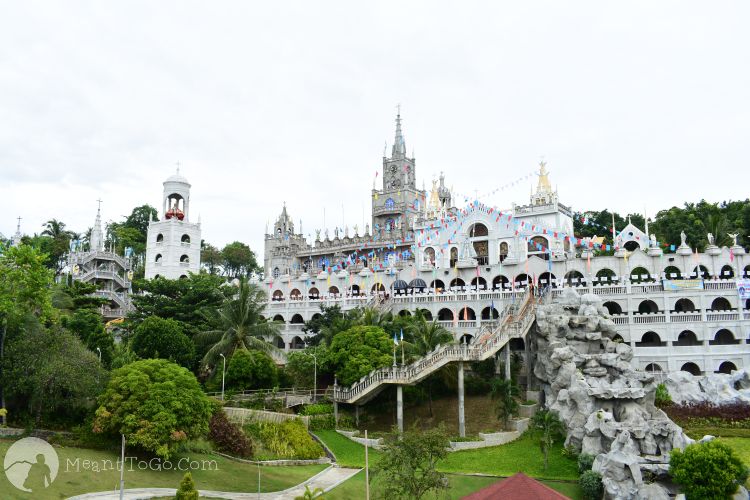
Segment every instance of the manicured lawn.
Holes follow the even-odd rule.
[[[549,453],[549,470],[544,471],[542,455],[536,434],[528,432],[516,441],[500,446],[449,453],[447,458],[440,462],[439,469],[444,472],[461,473],[479,473],[498,476],[510,476],[519,471],[536,478],[571,480],[578,480],[577,462],[562,455],[563,448],[561,442],[557,443]],[[341,465],[353,467],[364,467],[364,447],[333,431],[320,431],[316,433],[332,451]],[[376,463],[380,453],[370,450],[371,463]]]
[[[111,464],[115,464],[119,456],[111,452],[68,447],[56,447],[60,464],[58,474],[52,485],[42,494],[33,496],[40,499],[58,499],[88,492],[114,490],[119,485],[119,471],[115,470],[103,470],[99,472],[84,470],[83,461],[89,460],[100,465],[106,460]],[[205,464],[212,470],[195,470],[191,471],[197,487],[205,490],[251,492],[258,490],[258,466],[234,461],[216,455],[190,454],[185,457],[174,457],[171,461],[176,467],[180,458],[188,458],[192,461],[216,460],[211,464]],[[298,484],[324,469],[325,465],[278,467],[261,467],[261,491],[279,491]],[[177,488],[185,471],[173,470],[139,470],[137,459],[132,462],[132,472],[128,457],[134,453],[126,451],[125,484],[127,488],[160,487]],[[0,474],[0,497],[4,499],[28,499],[31,495],[17,490],[8,481],[4,474]],[[13,441],[0,439],[0,457],[3,457]],[[78,458],[80,466],[77,471],[75,465]],[[111,469],[113,465],[107,465]]]
[[[740,457],[744,461],[746,465],[750,466],[750,439],[746,438],[738,437],[722,437],[717,440],[731,447]]]
[[[447,493],[448,499],[458,499],[501,480],[501,478],[493,477],[471,476],[448,474],[450,488]],[[324,495],[327,500],[347,500],[355,498],[363,498],[365,490],[365,472],[361,472]],[[541,481],[545,484],[574,500],[582,500],[582,493],[577,483],[567,483],[551,481]],[[438,498],[442,499],[446,497],[430,495],[429,499]],[[377,488],[373,484],[372,489]]]

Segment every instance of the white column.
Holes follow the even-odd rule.
[[[464,364],[462,360],[458,364],[458,407],[459,429],[459,437],[465,437],[465,415],[464,392]]]
[[[397,385],[397,422],[399,433],[403,433],[404,428],[403,409],[403,389],[402,385]]]
[[[510,381],[511,377],[511,368],[510,343],[508,342],[504,348],[505,352],[505,379]]]

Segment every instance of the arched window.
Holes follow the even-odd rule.
[[[424,252],[426,261],[432,266],[434,267],[435,265],[436,259],[435,250],[431,247],[427,247]]]
[[[750,265],[746,266],[745,266],[743,275],[744,275],[745,278],[750,278]]]
[[[316,313],[312,316],[311,320],[316,321],[314,320],[318,320],[323,316],[319,313]]]
[[[653,281],[653,280],[648,270],[641,266],[635,268],[631,271],[630,276],[631,283],[635,283],[637,284],[643,282],[649,281]]]
[[[272,300],[275,301],[283,301],[284,297],[284,295],[282,291],[281,290],[277,290],[273,292],[272,296]]]
[[[155,262],[157,263],[161,263],[162,261],[162,256],[161,254],[157,254],[155,258]]]
[[[455,287],[459,287],[464,288],[465,284],[464,280],[460,278],[453,278],[455,279],[451,280],[450,285],[451,288]]]
[[[622,314],[622,307],[617,302],[609,301],[604,303],[603,304],[603,305],[608,311],[610,315],[618,315]]]
[[[484,320],[496,319],[500,316],[496,308],[488,306],[484,308],[481,312],[481,319]]]
[[[474,336],[470,334],[463,334],[459,340],[459,343],[469,345],[473,344],[474,340]]]
[[[657,304],[651,300],[644,300],[639,304],[638,309],[638,314],[651,314],[658,313],[659,311]]]
[[[681,371],[685,371],[695,376],[700,376],[701,372],[701,371],[697,364],[696,364],[692,362],[688,362],[684,364],[683,364],[681,368],[680,369]]]
[[[277,267],[275,267],[272,272],[272,276],[274,279],[278,279],[280,276],[280,269]]]
[[[375,283],[371,288],[371,292],[374,293],[379,293],[384,292],[386,291],[384,285],[381,283]]]
[[[604,268],[599,270],[596,274],[597,282],[600,284],[613,284],[617,283],[616,276],[615,272],[608,268]]]
[[[297,313],[293,315],[290,321],[291,324],[303,324],[304,322],[303,317],[298,313]]]
[[[734,277],[734,269],[729,265],[724,265],[721,269],[720,274],[720,278],[725,279],[730,279]]]
[[[158,274],[157,273],[154,277],[154,279],[158,279],[162,277]]]
[[[712,302],[711,306],[711,310],[716,311],[728,311],[732,309],[729,300],[724,297],[716,297]]]
[[[162,243],[164,239],[164,238],[163,234],[159,233],[156,238],[156,242],[158,243]]]
[[[360,293],[360,289],[359,285],[355,284],[352,284],[349,288],[348,293],[353,296],[358,296]]]
[[[718,373],[731,374],[732,372],[737,370],[737,368],[735,364],[729,361],[724,361],[726,362],[721,363],[717,372]]]
[[[612,336],[612,341],[618,343],[623,343],[624,341],[623,337],[621,335],[617,334],[615,334],[613,338]]]
[[[305,345],[303,339],[298,336],[294,336],[291,342],[290,348],[295,350],[304,349]]]
[[[402,317],[411,317],[412,315],[410,311],[405,309],[402,310],[397,314]]]
[[[183,274],[181,275],[180,275],[179,279],[182,280],[187,279],[188,277],[187,275]]]
[[[392,198],[388,198],[385,202],[385,208],[388,210],[393,210],[395,206],[395,203],[393,199]]]
[[[493,290],[504,290],[510,288],[509,281],[507,277],[502,275],[498,275],[493,279],[492,286]]]
[[[315,287],[309,289],[308,294],[309,299],[318,299],[320,295],[320,294],[319,290]]]
[[[516,276],[514,281],[514,285],[516,289],[524,289],[529,285],[531,280],[529,276],[527,274],[523,273]]]
[[[444,308],[439,310],[438,315],[438,321],[453,321],[454,319],[454,312],[447,308]]]
[[[443,281],[439,279],[435,279],[437,280],[433,280],[430,284],[430,288],[432,288],[436,293],[440,293],[445,290],[445,285]]]
[[[507,242],[501,242],[499,248],[500,263],[501,262],[502,262],[507,258],[509,251],[509,247]]]
[[[714,340],[709,341],[709,345],[731,345],[739,343],[735,338],[733,334],[730,330],[726,329],[722,329],[715,333]]]
[[[278,349],[284,349],[285,347],[285,343],[282,337],[278,336],[277,336],[274,341],[275,345]]]
[[[547,238],[540,236],[535,236],[528,241],[528,246],[527,250],[529,254],[530,253],[547,252],[549,245]]]
[[[585,278],[582,273],[576,270],[571,270],[566,273],[564,277],[565,282],[567,286],[571,286],[572,287],[582,285],[582,286],[586,284]]]
[[[695,308],[694,303],[690,299],[684,298],[680,298],[675,304],[675,312],[694,312]]]
[[[189,235],[187,234],[183,234],[181,238],[181,243],[186,244],[190,244],[191,240]]]
[[[419,312],[426,321],[433,321],[433,317],[432,312],[426,309],[418,309]]]
[[[634,252],[636,250],[640,248],[640,246],[636,241],[632,240],[627,242],[623,245],[626,250],[630,252]]]
[[[281,323],[285,322],[284,317],[280,314],[276,314],[273,318],[272,322],[281,322]]]
[[[661,341],[660,336],[656,332],[650,331],[643,334],[640,342],[636,342],[636,347],[660,347],[665,345],[665,343]]]
[[[477,318],[473,309],[468,307],[464,307],[460,309],[459,310],[459,318],[457,319],[464,321],[474,320]]]
[[[682,275],[680,269],[675,266],[667,266],[664,270],[664,275],[666,279],[682,279]]]
[[[185,254],[183,254],[180,258],[180,262],[183,263],[189,263],[189,256]]]
[[[458,251],[457,247],[451,247],[450,252],[450,267],[455,267],[456,264],[458,260]]]
[[[334,286],[330,286],[328,292],[329,294],[333,295],[337,295],[340,293],[338,287]]]
[[[468,233],[468,237],[484,237],[488,236],[488,229],[484,224],[480,223],[476,223],[470,227]]]
[[[685,330],[680,333],[676,342],[673,343],[674,346],[698,346],[702,345],[702,342],[698,340],[696,335],[693,331]]]
[[[290,299],[293,300],[300,300],[302,299],[302,295],[299,289],[293,289],[290,293]]]
[[[645,370],[647,372],[663,372],[662,368],[659,364],[655,363],[648,363],[650,364],[646,365]]]

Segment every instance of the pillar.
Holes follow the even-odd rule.
[[[510,342],[509,340],[504,349],[505,351],[505,379],[510,381],[511,377],[511,365],[510,346]]]
[[[336,428],[338,425],[338,403],[335,399],[333,403],[334,417]]]
[[[360,405],[355,405],[355,424],[357,428],[359,427]]]
[[[526,380],[527,386],[527,391],[532,391],[532,359],[530,347],[530,340],[531,334],[529,333],[526,337],[524,345],[525,349]]]
[[[462,360],[458,364],[458,407],[459,429],[459,437],[465,437],[465,415],[464,392],[464,364]]]
[[[403,433],[404,428],[403,409],[403,389],[402,385],[397,385],[397,423],[399,432]]]

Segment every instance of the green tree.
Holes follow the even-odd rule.
[[[236,290],[232,287],[226,286],[223,278],[204,274],[190,274],[187,279],[170,280],[163,278],[157,278],[150,280],[139,280],[135,285],[145,293],[132,295],[134,310],[128,314],[128,322],[131,329],[147,318],[154,316],[166,319],[173,319],[181,323],[184,331],[189,337],[193,337],[197,333],[218,327],[218,323],[215,318],[215,310],[223,304],[226,298]]]
[[[172,319],[163,319],[152,315],[136,327],[132,341],[132,349],[140,358],[158,358],[167,359],[188,368],[192,366],[194,355],[194,346],[191,340],[184,334],[180,323]]]
[[[382,328],[373,326],[354,326],[336,335],[332,340],[328,353],[328,361],[336,374],[340,383],[348,386],[374,369],[389,365],[391,361],[392,340]]]
[[[320,305],[321,313],[305,323],[303,330],[310,335],[309,340],[309,344],[315,346],[321,345],[326,346],[330,345],[334,336],[338,333],[347,330],[353,326],[359,324],[358,319],[360,313],[355,310],[343,312],[338,304],[331,306]]]
[[[541,409],[536,412],[532,418],[532,426],[541,432],[540,441],[540,447],[544,456],[544,470],[546,471],[548,467],[548,458],[549,452],[557,439],[564,435],[565,431],[565,427],[559,419],[558,415],[554,412],[546,409]]]
[[[94,432],[115,437],[123,433],[128,443],[167,459],[183,441],[204,436],[208,433],[208,423],[212,413],[212,404],[201,388],[194,375],[186,369],[164,359],[148,359],[135,362],[113,371],[106,391],[100,396],[93,424]]]
[[[221,251],[212,245],[202,241],[201,258],[201,264],[211,275],[215,275],[219,274],[223,259]]]
[[[128,344],[123,342],[115,344],[113,351],[111,364],[110,368],[113,370],[117,369],[136,361],[138,359],[137,355],[133,352]]]
[[[50,321],[54,315],[49,291],[52,283],[52,274],[45,266],[45,256],[33,247],[22,245],[18,247],[12,247],[0,253],[0,409],[5,407],[5,399],[4,388],[6,378],[3,373],[4,359],[4,348],[7,340],[14,338],[27,316],[33,315],[41,322]],[[5,415],[1,419],[5,425]]]
[[[237,294],[225,300],[224,304],[219,311],[220,328],[197,334],[195,338],[198,343],[209,347],[202,360],[202,364],[212,369],[216,367],[221,353],[229,358],[236,349],[243,348],[247,349],[252,348],[271,353],[277,349],[266,340],[278,336],[279,328],[278,324],[266,322],[262,317],[262,313],[265,307],[266,295],[260,288],[243,278],[239,280],[238,287],[231,289]]]
[[[438,494],[448,488],[447,476],[437,470],[437,463],[446,456],[450,445],[448,437],[442,427],[421,431],[415,427],[399,436],[396,432],[388,438],[382,451],[382,456],[374,470],[374,476],[379,492],[383,498],[394,498],[419,500],[431,492]]]
[[[688,500],[729,499],[737,490],[739,485],[744,483],[748,477],[748,469],[737,454],[729,446],[714,440],[706,443],[697,443],[687,446],[685,450],[673,449],[670,455],[670,474],[675,483],[681,486]]]
[[[496,411],[498,418],[502,421],[503,428],[507,429],[509,424],[510,418],[517,413],[519,404],[516,399],[519,394],[518,386],[512,380],[502,379],[494,379],[492,383],[491,395],[492,399],[496,400]]]
[[[238,349],[233,354],[229,361],[226,376],[227,386],[241,391],[253,389],[270,388],[274,387],[277,383],[278,379],[278,370],[273,360],[265,352],[254,350],[250,351],[246,349]]]
[[[96,310],[86,308],[75,311],[71,316],[64,318],[62,322],[63,326],[76,335],[90,351],[97,353],[101,352],[101,358],[103,365],[109,367],[111,364],[114,347],[114,338],[105,329],[101,315]]]
[[[224,274],[232,278],[245,277],[249,277],[252,273],[260,271],[254,252],[246,244],[236,241],[226,245],[221,252],[223,263]]]
[[[310,353],[314,353],[317,357],[317,373],[319,381],[323,373],[327,372],[327,349],[321,345],[314,347],[309,347],[303,351],[299,352],[292,352],[287,355],[287,362],[284,368],[294,387],[303,388],[308,388],[313,387],[316,364],[314,359]]]
[[[54,420],[60,421],[62,417],[74,420],[83,418],[86,412],[92,409],[95,399],[106,383],[106,374],[95,355],[84,346],[77,337],[57,327],[46,328],[31,320],[24,328],[24,332],[9,342],[3,368],[9,399],[15,402],[18,408],[25,407],[33,418],[36,426],[40,427],[43,421]]]
[[[199,500],[199,493],[197,489],[194,481],[190,472],[186,472],[181,481],[178,489],[176,493],[175,500]]]
[[[49,255],[49,262],[51,267],[55,270],[59,272],[64,265],[63,257],[69,250],[69,245],[71,238],[71,232],[65,229],[66,224],[56,219],[51,219],[45,223],[41,236],[50,238],[49,242],[46,246],[45,250]]]

